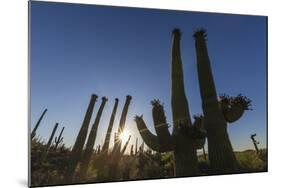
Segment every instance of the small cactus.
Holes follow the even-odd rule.
[[[62,135],[65,127],[63,127],[59,135],[59,137],[55,137],[55,145],[54,150],[56,151],[57,148],[60,143],[62,143],[63,139]]]
[[[259,154],[259,149],[257,145],[260,143],[255,139],[256,135],[257,134],[252,134],[251,137],[251,139],[253,143],[257,154]]]
[[[51,145],[53,140],[53,138],[58,127],[58,123],[56,123],[54,127],[50,137],[46,146],[45,147],[45,148],[41,156],[40,163],[43,163],[45,160],[49,151]]]

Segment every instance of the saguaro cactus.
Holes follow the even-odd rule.
[[[136,138],[135,149],[135,156],[137,154],[138,150],[138,138]]]
[[[41,156],[40,163],[43,163],[44,162],[46,158],[51,145],[53,140],[53,138],[58,127],[58,123],[56,123],[54,127],[50,137],[46,146],[45,147],[43,152]]]
[[[93,147],[95,143],[97,132],[97,131],[102,113],[105,105],[108,100],[106,97],[102,97],[102,102],[100,107],[96,116],[96,118],[93,124],[87,141],[85,150],[82,157],[81,164],[81,177],[85,177],[85,176],[87,173],[88,168],[92,154],[93,151]]]
[[[233,150],[227,131],[227,122],[231,122],[235,121],[241,117],[244,111],[248,109],[251,101],[245,97],[243,97],[240,95],[234,98],[230,98],[225,96],[221,96],[221,101],[218,100],[217,94],[213,77],[206,44],[206,31],[203,29],[195,32],[193,36],[195,40],[195,44],[197,59],[197,66],[200,90],[201,97],[202,101],[202,105],[204,116],[204,124],[207,132],[208,142],[208,150],[209,158],[211,166],[213,173],[229,173],[236,172],[239,168],[238,163],[235,157]]]
[[[251,137],[251,139],[253,143],[257,154],[259,154],[259,149],[257,145],[260,143],[255,139],[256,135],[257,134],[252,134]]]
[[[126,99],[123,109],[120,120],[117,134],[117,143],[114,148],[113,151],[116,152],[121,152],[121,143],[122,145],[120,138],[119,138],[122,133],[124,129],[127,115],[129,106],[130,104],[130,102],[132,98],[129,94],[128,96],[127,94]]]
[[[124,154],[128,145],[131,138],[131,135],[130,135],[127,141],[123,147],[122,151],[120,152],[123,154]]]
[[[116,113],[118,105],[118,100],[119,102],[118,98],[115,98],[115,102],[112,113],[109,123],[109,124],[106,135],[103,147],[102,146],[102,151],[106,151],[107,152],[109,148],[109,146],[111,135],[112,130],[113,126]]]
[[[134,154],[134,145],[132,143],[130,150],[130,155],[133,156]]]
[[[45,109],[38,120],[33,130],[32,129],[31,138],[32,140],[34,138],[36,134],[36,130],[37,130],[41,122],[41,121],[45,115],[47,111],[47,109]]]
[[[192,125],[190,116],[189,111],[188,102],[185,93],[180,47],[181,34],[179,29],[174,29],[172,35],[173,35],[172,54],[172,66],[171,77],[172,83],[171,98],[173,122],[173,131],[172,136],[169,131],[163,107],[159,100],[152,100],[152,107],[153,105],[152,111],[154,126],[156,130],[157,136],[153,135],[147,128],[143,119],[142,116],[136,116],[135,119],[137,126],[142,137],[146,144],[152,149],[158,152],[174,151],[175,161],[175,176],[190,176],[198,174],[198,162],[197,160],[195,143],[197,138],[193,137],[194,128]]]
[[[72,183],[73,176],[77,165],[79,160],[80,160],[82,153],[85,141],[87,136],[89,124],[97,98],[98,96],[93,94],[91,97],[90,103],[89,104],[81,127],[78,135],[75,142],[74,146],[73,146],[69,160],[68,168],[65,175],[65,182],[70,183]]]
[[[63,127],[58,137],[55,137],[55,146],[54,148],[55,152],[58,146],[63,140],[63,139],[62,135],[65,127]]]

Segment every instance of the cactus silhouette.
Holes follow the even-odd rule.
[[[130,150],[130,155],[133,156],[134,154],[134,145],[132,143]]]
[[[63,127],[58,137],[55,137],[55,144],[54,151],[56,151],[59,144],[62,143],[63,139],[62,135],[65,127]]]
[[[242,115],[244,111],[249,109],[250,104],[250,100],[240,95],[234,98],[230,98],[225,95],[221,97],[221,101],[218,100],[218,98],[213,77],[207,49],[206,40],[207,35],[205,30],[202,29],[195,32],[193,36],[195,40],[195,44],[197,61],[197,66],[201,99],[204,116],[204,125],[206,129],[207,133],[208,143],[208,153],[211,166],[214,173],[229,173],[236,172],[239,168],[238,163],[235,157],[233,150],[227,131],[227,122],[233,122],[239,119]]]
[[[87,173],[88,169],[88,168],[93,151],[93,147],[95,144],[96,137],[97,135],[97,131],[102,113],[105,105],[108,100],[106,97],[102,97],[102,102],[96,116],[95,120],[93,124],[90,132],[88,138],[86,145],[86,147],[82,156],[81,163],[81,177],[85,177]]]
[[[173,131],[172,136],[168,130],[169,126],[167,124],[163,106],[159,100],[153,100],[151,103],[153,107],[152,112],[154,124],[157,136],[153,135],[147,128],[142,116],[136,116],[135,119],[138,129],[145,143],[152,149],[158,152],[174,151],[175,161],[175,176],[189,176],[199,174],[195,143],[199,137],[204,139],[204,135],[192,125],[190,115],[187,98],[186,97],[184,87],[184,82],[181,57],[180,46],[181,34],[179,29],[174,29],[172,33],[173,37],[172,52],[172,62],[171,81],[172,79],[171,99],[173,123]],[[194,135],[199,135],[198,138]]]
[[[88,130],[89,125],[90,121],[93,111],[98,96],[93,94],[91,97],[90,102],[88,106],[87,111],[84,118],[83,122],[77,137],[75,143],[73,147],[69,158],[69,162],[67,170],[65,174],[65,182],[69,182],[70,183],[72,182],[74,173],[77,165],[82,155],[82,153],[85,141],[87,136]]]
[[[119,152],[120,154],[121,150],[121,146],[122,142],[119,137],[122,133],[124,129],[127,115],[129,106],[130,104],[130,102],[132,98],[129,94],[128,96],[127,94],[126,99],[122,112],[120,119],[118,130],[116,135],[116,139],[117,143],[115,145],[113,149],[113,152]]]
[[[118,100],[119,102],[118,98],[115,98],[115,102],[112,113],[109,124],[106,135],[103,147],[102,146],[102,151],[103,151],[107,152],[109,148],[109,146],[111,135],[112,130],[113,126],[116,113],[118,105]]]
[[[257,154],[259,154],[259,149],[257,145],[260,143],[255,139],[256,135],[257,134],[252,134],[251,137],[251,139],[253,143]]]
[[[114,179],[117,177],[118,165],[118,161],[120,161],[122,154],[121,147],[122,143],[120,137],[125,127],[126,118],[128,110],[132,97],[129,94],[128,96],[127,94],[126,99],[122,112],[120,119],[119,125],[117,133],[115,133],[114,138],[114,145],[109,161],[109,169],[108,176],[113,179]]]
[[[44,151],[43,151],[41,156],[40,163],[43,163],[45,160],[49,151],[51,145],[53,140],[53,138],[58,127],[58,123],[56,123],[54,127],[50,137],[49,138],[48,142],[44,149]]]
[[[131,138],[131,135],[130,135],[127,141],[123,147],[122,151],[120,152],[123,154],[124,154],[128,145]]]
[[[138,150],[138,138],[136,138],[135,149],[135,156],[137,154]]]
[[[45,109],[38,120],[33,130],[32,129],[31,138],[32,139],[36,136],[36,132],[41,122],[47,111],[47,109]]]

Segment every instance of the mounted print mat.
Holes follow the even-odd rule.
[[[267,172],[267,17],[263,16],[241,15],[121,7],[30,1],[30,110],[29,185],[33,187],[39,186],[60,185],[183,177],[260,172]]]

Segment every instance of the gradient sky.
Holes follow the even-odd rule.
[[[267,40],[266,36],[267,24],[266,17],[177,11],[118,7],[88,5],[41,2],[31,2],[31,127],[33,128],[44,108],[48,108],[48,112],[42,121],[37,133],[47,141],[55,122],[60,122],[59,130],[65,125],[64,140],[67,146],[71,146],[74,142],[80,128],[92,93],[98,94],[99,98],[96,104],[92,118],[91,126],[101,102],[101,97],[106,95],[109,99],[104,110],[99,127],[96,145],[103,143],[115,97],[119,97],[119,106],[113,130],[117,129],[122,109],[127,95],[133,96],[127,117],[126,128],[132,135],[131,145],[137,137],[141,139],[133,119],[136,114],[143,115],[146,122],[151,131],[155,133],[153,126],[150,101],[155,98],[160,99],[164,104],[168,122],[172,123],[170,97],[171,30],[176,27],[180,28],[182,32],[181,44],[186,94],[188,98],[191,115],[202,113],[196,65],[194,41],[192,35],[195,30],[204,27],[208,33],[208,39],[207,43],[217,92],[232,95],[243,94],[251,99],[253,111],[247,111],[241,119],[234,123],[229,124],[228,131],[234,150],[254,149],[249,135],[257,132],[257,139],[260,143],[260,147],[266,147],[267,126],[266,113],[266,65],[267,61],[266,50]]]

